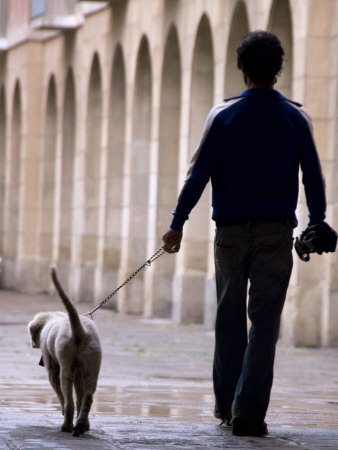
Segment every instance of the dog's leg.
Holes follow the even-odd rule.
[[[60,384],[60,368],[58,364],[49,357],[49,363],[48,370],[49,380],[51,385],[56,393],[57,396],[61,406],[62,414],[64,414],[64,400]]]
[[[83,398],[85,390],[84,389],[84,384],[80,369],[77,369],[75,374],[74,383],[75,390],[76,394],[76,398],[77,416],[79,416],[81,408]]]
[[[86,431],[88,431],[90,426],[88,417],[89,413],[93,400],[93,394],[90,392],[86,392],[83,397],[82,402],[81,408],[74,428],[73,435],[74,436],[78,436]]]
[[[85,392],[83,396],[82,401],[81,407],[74,429],[73,435],[78,436],[89,430],[90,426],[89,419],[89,414],[90,410],[93,400],[93,396],[95,392],[97,383],[98,374],[98,370],[92,370],[87,377],[83,379],[84,386]],[[99,367],[98,363],[96,367]]]
[[[61,381],[61,389],[63,394],[64,402],[64,422],[61,428],[61,431],[68,432],[74,431],[73,430],[74,405],[72,393],[73,383],[73,375],[70,370],[66,370],[61,367],[61,373],[60,377]]]

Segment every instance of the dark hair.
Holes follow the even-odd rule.
[[[282,68],[284,52],[280,41],[277,36],[269,32],[259,30],[250,33],[244,38],[237,50],[237,65],[253,82],[265,85],[269,85],[277,81],[276,76],[278,75]]]

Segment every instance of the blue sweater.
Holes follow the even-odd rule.
[[[312,125],[309,117],[300,105],[292,102],[273,89],[252,88],[238,96],[212,108],[208,115],[200,142],[192,158],[184,185],[179,196],[178,202],[173,214],[171,228],[181,230],[191,211],[198,201],[207,183],[211,178],[213,212],[212,217],[215,221],[277,217],[289,217],[297,224],[295,212],[297,204],[299,187],[298,176],[300,167],[303,174],[303,181],[311,225],[323,221],[325,217],[326,204],[324,183],[320,164],[312,134]]]

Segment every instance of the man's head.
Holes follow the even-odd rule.
[[[276,76],[280,73],[282,68],[284,52],[280,41],[274,34],[264,31],[255,31],[248,34],[243,40],[237,50],[237,67],[243,71],[246,84],[248,84],[248,78],[257,85],[260,86],[271,86],[277,82]]]

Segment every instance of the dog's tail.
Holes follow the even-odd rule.
[[[84,329],[83,329],[79,315],[75,307],[72,302],[63,289],[57,277],[55,268],[51,268],[51,277],[55,287],[64,305],[66,310],[68,313],[71,327],[74,340],[77,345],[81,344],[85,335]]]

